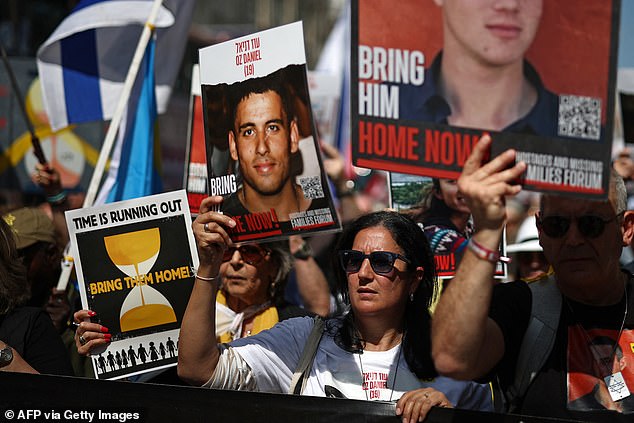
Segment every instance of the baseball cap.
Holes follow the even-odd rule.
[[[44,212],[39,209],[30,207],[26,207],[6,213],[2,216],[6,223],[10,226],[14,233],[16,241],[16,246],[18,250],[28,247],[39,241],[51,243],[55,244],[55,228],[52,221]]]
[[[538,239],[538,231],[536,225],[536,219],[534,215],[526,217],[520,226],[516,238],[516,243],[508,245],[506,248],[506,253],[525,252],[536,252],[543,251]]]

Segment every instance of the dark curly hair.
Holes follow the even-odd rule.
[[[429,378],[437,376],[431,356],[431,319],[429,311],[434,292],[434,284],[436,275],[434,258],[424,233],[412,219],[400,213],[387,211],[380,211],[361,216],[347,225],[339,240],[336,251],[351,249],[357,234],[364,229],[375,227],[383,227],[389,231],[397,244],[401,247],[404,256],[411,261],[406,271],[413,273],[418,266],[424,268],[424,276],[414,294],[413,301],[407,303],[404,319],[405,323],[402,350],[409,368],[420,378]],[[343,324],[336,329],[335,338],[342,347],[351,352],[357,352],[363,349],[363,343],[355,323],[354,311],[350,310],[343,318]],[[338,291],[348,304],[349,299],[347,275],[339,263],[337,254],[335,254],[333,265],[336,273]]]
[[[30,297],[30,292],[29,285],[26,278],[26,270],[16,248],[14,235],[11,229],[4,219],[0,218],[0,315],[6,315],[15,308],[25,303]]]

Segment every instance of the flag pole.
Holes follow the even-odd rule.
[[[3,43],[0,40],[0,50],[2,58],[8,74],[9,75],[12,88],[18,102],[19,109],[23,116],[26,125],[30,134],[34,153],[40,164],[46,164],[47,162],[46,158],[42,149],[40,141],[36,134],[34,127],[27,114],[25,104],[12,68],[8,59]]]
[[[162,4],[162,0],[154,0],[150,14],[145,24],[129,70],[125,80],[121,95],[103,143],[98,160],[96,165],[84,200],[83,207],[91,207],[95,200],[97,193],[104,171],[107,160],[110,155],[115,139],[121,123],[122,117],[128,102],[132,88],[134,83],[149,40],[154,30],[154,24],[159,11]]]

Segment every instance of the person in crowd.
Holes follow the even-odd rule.
[[[614,169],[623,179],[628,189],[628,201],[632,194],[632,183],[634,180],[634,161],[632,157],[633,153],[631,147],[624,147],[619,151],[613,159],[612,165]]]
[[[624,247],[621,257],[621,261],[623,269],[633,274],[634,274],[634,237],[629,246]],[[634,210],[631,210],[628,205],[628,210],[623,214],[626,216],[634,216]]]
[[[4,219],[0,219],[0,371],[55,374],[60,375],[73,375],[73,370],[61,339],[57,333],[49,317],[40,307],[36,308],[23,306],[29,299],[30,295],[26,275],[26,269],[23,264],[16,248],[13,232]]]
[[[65,217],[65,211],[81,206],[83,199],[83,193],[69,193],[63,188],[60,172],[49,163],[37,163],[31,175],[32,182],[43,190],[46,196],[46,206],[50,209],[45,213],[51,215],[52,226],[47,222],[39,218],[41,232],[48,234],[43,241],[49,242],[52,235],[60,255],[58,259],[40,260],[34,262],[36,269],[33,273],[42,273],[49,275],[44,278],[50,285],[50,295],[44,307],[49,314],[60,334],[69,354],[76,376],[87,377],[94,377],[91,361],[78,353],[75,344],[74,335],[75,327],[70,324],[70,318],[74,311],[81,308],[79,290],[76,284],[66,280],[67,286],[65,291],[57,289],[53,284],[57,284],[61,269],[61,251],[65,254],[64,259],[69,260],[69,235]],[[33,230],[27,227],[23,230],[27,232]],[[39,209],[46,210],[41,204]],[[18,239],[22,238],[18,234]]]
[[[51,209],[52,219],[57,235],[57,241],[62,249],[69,243],[69,236],[66,224],[64,212],[70,209],[81,205],[80,198],[75,198],[77,195],[72,196],[72,203],[67,191],[62,186],[61,177],[58,171],[49,163],[42,164],[36,162],[36,167],[31,175],[31,179],[34,184],[42,189],[45,193],[47,202]]]
[[[511,264],[515,266],[515,271],[514,276],[516,280],[522,279],[527,281],[531,281],[543,277],[548,272],[550,266],[544,255],[543,250],[539,242],[538,233],[535,216],[533,215],[525,218],[518,230],[515,243],[511,244],[506,247],[506,252],[515,256]]]
[[[216,296],[216,332],[219,342],[226,342],[246,336],[254,335],[266,329],[273,327],[277,322],[293,317],[309,315],[308,312],[295,305],[287,303],[283,298],[287,279],[293,263],[286,240],[263,244],[250,244],[225,249],[220,268],[221,286]]]
[[[38,208],[26,207],[11,211],[3,215],[3,219],[10,227],[14,233],[17,249],[27,269],[27,279],[30,291],[30,298],[27,305],[35,307],[42,307],[46,309],[59,333],[63,332],[67,329],[71,308],[66,292],[57,290],[56,286],[61,270],[61,263],[62,253],[56,240],[57,236],[55,228],[50,218]]]
[[[327,320],[303,388],[296,391],[306,395],[341,397],[368,400],[396,401],[396,413],[408,421],[416,421],[423,418],[432,406],[490,409],[490,393],[487,386],[437,377],[430,355],[429,328],[430,316],[428,312],[435,278],[433,258],[423,233],[412,220],[393,212],[378,212],[363,216],[348,225],[337,247],[338,286],[349,302],[350,311],[345,316]],[[221,345],[209,333],[215,326],[214,298],[219,287],[218,278],[225,250],[233,249],[228,233],[234,222],[227,216],[211,211],[222,201],[222,197],[210,197],[201,202],[201,212],[192,225],[201,261],[196,281],[184,316],[179,343],[178,375],[191,384],[214,388],[248,390],[284,393],[291,389],[291,379],[310,335],[317,323],[313,318],[289,319],[264,332]]]
[[[28,207],[19,209],[6,213],[3,218],[13,230],[19,255],[27,269],[27,279],[30,290],[30,298],[26,305],[43,308],[51,319],[63,342],[66,347],[76,376],[89,376],[93,374],[89,360],[79,355],[76,350],[74,340],[74,328],[70,323],[71,312],[76,306],[75,301],[71,301],[66,290],[58,290],[56,286],[61,272],[61,250],[57,240],[59,236],[52,220],[38,208]],[[74,293],[69,296],[75,298],[76,291],[72,285],[67,288]]]
[[[462,195],[458,192],[457,181],[452,179],[441,179],[433,178],[431,184],[426,187],[426,191],[420,204],[405,212],[417,222],[422,224],[433,253],[439,255],[453,254],[460,257],[473,230],[471,220],[471,213]]]
[[[542,196],[537,222],[539,240],[546,258],[554,271],[553,275],[530,284],[520,281],[492,286],[492,273],[500,254],[495,251],[500,241],[506,216],[505,196],[514,196],[522,189],[516,182],[526,168],[526,162],[515,163],[515,150],[507,150],[487,163],[482,163],[491,145],[491,137],[485,136],[476,145],[465,165],[458,184],[473,215],[476,229],[453,282],[440,299],[433,318],[432,349],[436,369],[442,374],[460,379],[491,378],[497,379],[512,411],[526,414],[588,421],[623,422],[632,420],[631,394],[634,383],[632,368],[618,366],[616,354],[583,369],[572,369],[570,363],[579,355],[599,357],[585,340],[600,333],[610,334],[628,352],[634,340],[634,320],[630,310],[634,308],[634,282],[631,275],[621,270],[619,262],[622,247],[630,243],[634,235],[634,217],[624,214],[626,207],[626,192],[622,179],[614,173],[610,177],[608,201],[595,201],[550,195]],[[593,376],[611,392],[611,403],[620,404],[622,413],[611,411],[602,405],[593,406],[592,410],[577,408],[571,393],[583,391],[584,387],[575,385],[580,372]]]

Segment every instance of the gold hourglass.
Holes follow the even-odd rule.
[[[176,322],[176,317],[173,309],[168,300],[157,290],[146,284],[145,277],[151,270],[157,259],[160,249],[160,232],[157,228],[143,230],[104,237],[104,241],[108,255],[114,264],[123,272],[130,277],[135,278],[136,284],[126,297],[120,311],[120,324],[122,332],[169,323]]]

